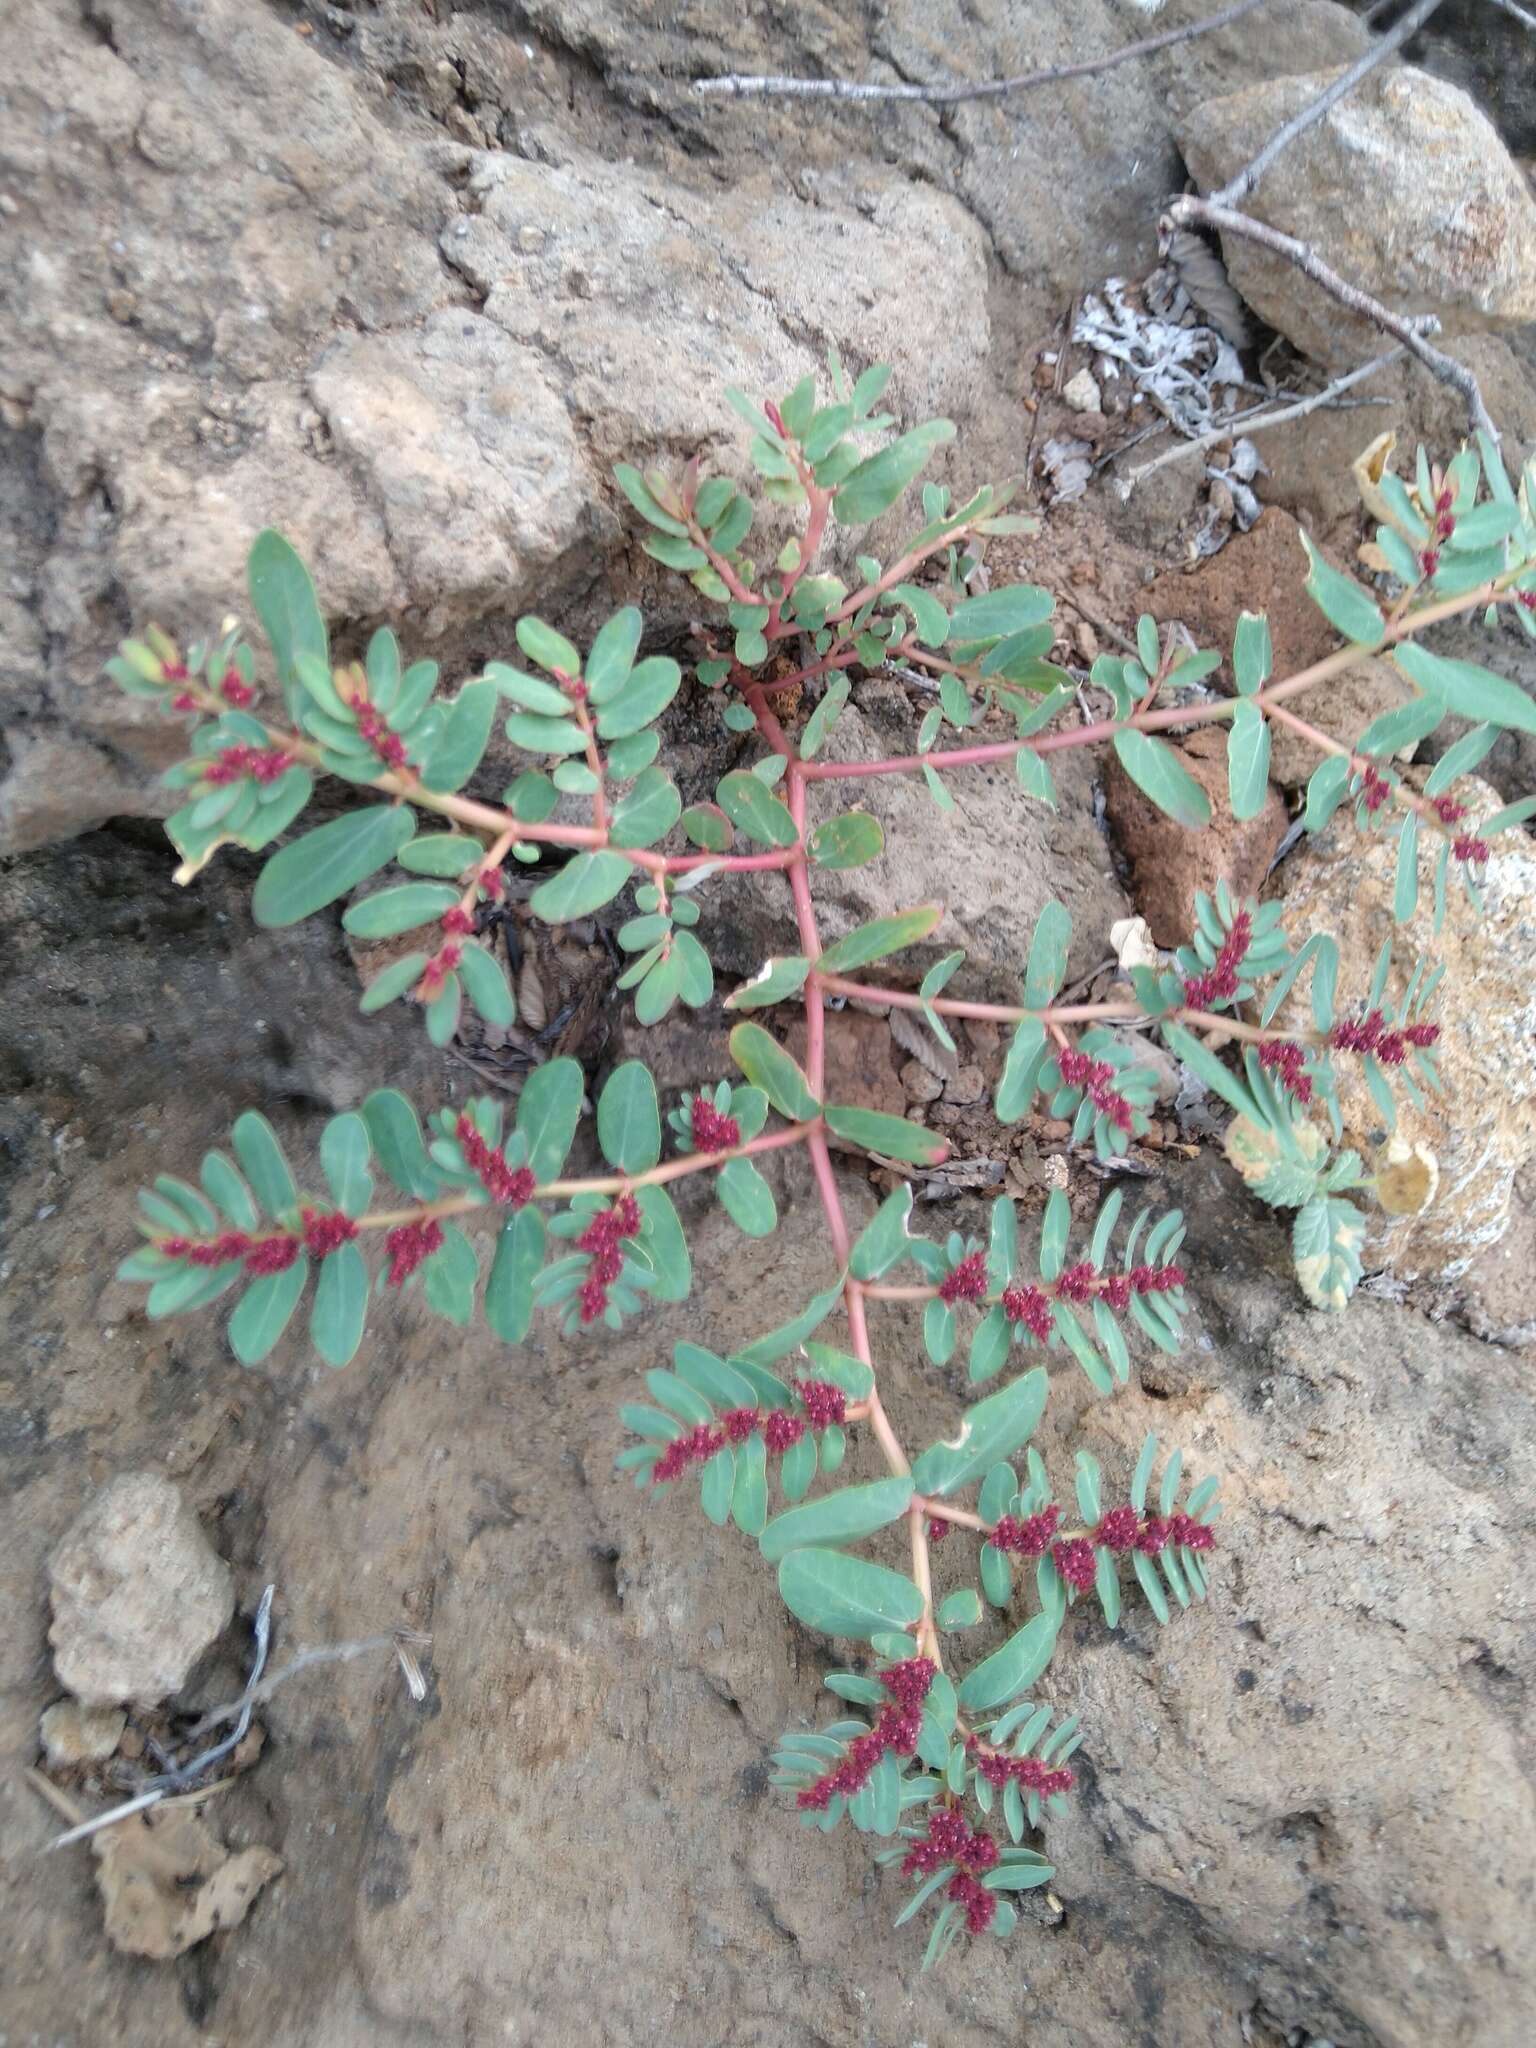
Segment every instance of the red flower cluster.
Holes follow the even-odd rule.
[[[999,1859],[997,1845],[984,1830],[972,1830],[961,1811],[957,1807],[941,1806],[930,1814],[926,1835],[913,1843],[901,1865],[902,1875],[931,1875],[945,1863],[954,1862],[975,1875],[995,1866]]]
[[[1091,1299],[1097,1290],[1098,1270],[1088,1261],[1080,1261],[1062,1272],[1055,1283],[1055,1292],[1058,1299],[1076,1303],[1083,1303]]]
[[[1129,1132],[1133,1127],[1133,1112],[1128,1101],[1112,1087],[1116,1072],[1112,1065],[1071,1048],[1063,1048],[1056,1057],[1064,1085],[1081,1088],[1099,1111],[1116,1127]]]
[[[430,1002],[441,992],[450,972],[457,968],[462,957],[462,946],[455,941],[450,941],[441,947],[429,961],[418,984],[420,1000]]]
[[[1298,1042],[1287,1040],[1265,1042],[1260,1048],[1259,1061],[1261,1068],[1276,1075],[1279,1085],[1303,1105],[1310,1103],[1313,1095],[1312,1081],[1305,1071],[1306,1051]]]
[[[515,1169],[509,1168],[502,1150],[488,1145],[467,1113],[461,1113],[456,1122],[455,1134],[467,1163],[495,1202],[506,1204],[515,1209],[525,1206],[533,1194],[536,1183],[532,1169],[526,1166]]]
[[[840,1387],[826,1381],[797,1379],[790,1383],[805,1408],[812,1429],[823,1430],[830,1426],[843,1424],[846,1417],[846,1395]]]
[[[243,744],[226,748],[203,769],[202,781],[211,786],[225,786],[248,777],[265,786],[275,782],[293,765],[293,757],[280,747],[263,748]]]
[[[1173,1263],[1155,1267],[1147,1264],[1137,1265],[1128,1276],[1132,1291],[1140,1295],[1175,1291],[1186,1283],[1187,1275],[1182,1267]]]
[[[1364,770],[1361,797],[1364,808],[1368,815],[1374,816],[1388,800],[1393,785],[1379,774],[1373,765],[1368,764]]]
[[[1470,834],[1461,834],[1453,842],[1453,853],[1458,860],[1465,863],[1484,863],[1489,859],[1491,850],[1488,841]]]
[[[943,1518],[936,1516],[929,1516],[926,1522],[926,1537],[930,1543],[936,1545],[945,1541],[950,1532],[951,1524]]]
[[[1404,1063],[1409,1045],[1427,1049],[1438,1041],[1440,1030],[1437,1025],[1426,1023],[1413,1024],[1400,1029],[1388,1029],[1383,1012],[1374,1008],[1362,1019],[1340,1021],[1334,1026],[1328,1041],[1333,1049],[1362,1054],[1372,1054],[1384,1065],[1396,1066]]]
[[[1005,1290],[1001,1298],[1003,1313],[1010,1322],[1022,1324],[1040,1342],[1046,1342],[1054,1328],[1049,1297],[1039,1287],[1029,1284],[1024,1286],[1012,1285]]]
[[[1075,1782],[1074,1772],[1065,1767],[1053,1769],[1032,1756],[1015,1757],[996,1753],[987,1749],[973,1736],[966,1739],[966,1746],[980,1775],[996,1788],[1001,1790],[1009,1781],[1017,1783],[1024,1792],[1035,1792],[1045,1797],[1070,1790]]]
[[[1435,574],[1439,566],[1440,552],[1437,547],[1430,546],[1423,549],[1419,556],[1419,562],[1422,573],[1427,579]]]
[[[1235,996],[1239,983],[1239,970],[1252,944],[1252,921],[1246,909],[1236,917],[1212,966],[1201,975],[1186,979],[1184,986],[1186,1004],[1197,1009],[1207,1008],[1214,1002]]]
[[[939,1299],[948,1305],[960,1301],[975,1302],[984,1299],[987,1289],[987,1262],[984,1252],[976,1251],[966,1255],[945,1277],[938,1289]]]
[[[1060,1507],[1050,1506],[1038,1513],[1021,1520],[1009,1515],[1002,1516],[990,1533],[990,1540],[996,1549],[1008,1554],[1039,1558],[1048,1549],[1061,1515]]]
[[[457,904],[444,913],[440,921],[442,929],[452,935],[471,935],[476,927],[473,912]]]
[[[157,1248],[172,1258],[184,1259],[194,1267],[211,1268],[240,1259],[249,1273],[259,1277],[287,1270],[304,1250],[320,1258],[357,1236],[357,1224],[339,1213],[324,1215],[310,1209],[303,1210],[303,1237],[286,1232],[256,1238],[240,1230],[227,1231],[207,1241],[176,1237],[160,1240]]]
[[[1448,795],[1443,795],[1433,800],[1433,807],[1437,816],[1443,824],[1448,826],[1456,824],[1469,815],[1468,807],[1458,802]]]
[[[236,667],[230,666],[225,671],[219,685],[219,693],[231,707],[242,709],[248,707],[255,697],[255,691],[243,678]]]
[[[351,708],[360,732],[380,760],[389,768],[399,770],[407,768],[410,764],[406,748],[400,738],[389,730],[382,715],[368,701],[359,699],[353,702]]]
[[[862,1789],[887,1751],[906,1758],[915,1752],[921,1725],[922,1708],[937,1668],[928,1658],[912,1658],[892,1666],[878,1675],[892,1697],[869,1732],[850,1741],[839,1765],[798,1794],[797,1805],[804,1810],[825,1811],[835,1797],[851,1798]]]
[[[639,1234],[642,1221],[640,1207],[633,1194],[627,1192],[615,1200],[609,1208],[594,1215],[577,1240],[577,1248],[589,1255],[589,1271],[579,1293],[581,1323],[590,1324],[602,1315],[608,1304],[608,1290],[620,1275],[623,1264],[622,1242]]]
[[[1119,1554],[1136,1551],[1153,1557],[1170,1545],[1186,1547],[1195,1551],[1210,1550],[1214,1545],[1214,1531],[1183,1512],[1166,1517],[1144,1514],[1127,1505],[1112,1509],[1102,1517],[1092,1534],[1096,1542]]]
[[[733,1149],[741,1143],[740,1127],[736,1119],[721,1112],[704,1096],[695,1096],[692,1101],[689,1114],[692,1139],[696,1151],[710,1153]]]
[[[1052,1559],[1060,1576],[1077,1591],[1087,1591],[1094,1586],[1097,1561],[1095,1546],[1088,1538],[1067,1538],[1052,1547]]]
[[[386,1276],[389,1286],[400,1287],[443,1242],[442,1226],[434,1219],[428,1219],[398,1226],[386,1235],[385,1251],[389,1261]]]

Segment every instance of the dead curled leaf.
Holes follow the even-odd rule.
[[[192,1810],[162,1808],[128,1818],[92,1838],[108,1938],[119,1951],[162,1961],[179,1956],[218,1930],[241,1924],[260,1889],[284,1870],[283,1860],[268,1848],[257,1846],[231,1854]]]
[[[1430,1206],[1438,1189],[1439,1169],[1437,1156],[1422,1142],[1411,1144],[1398,1134],[1380,1149],[1375,1159],[1375,1190],[1378,1202],[1386,1213],[1396,1216],[1417,1216]]]

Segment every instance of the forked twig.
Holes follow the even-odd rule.
[[[860,102],[918,102],[942,106],[986,98],[996,98],[1048,84],[1100,73],[1133,59],[1167,48],[1236,22],[1263,4],[1263,0],[1239,0],[1222,12],[1179,28],[1166,30],[1101,57],[1048,67],[1007,79],[953,86],[928,86],[906,83],[889,85],[768,75],[730,75],[693,80],[695,94],[734,98],[785,96]]]
[[[1321,391],[1275,410],[1240,416],[1214,428],[1193,440],[1179,443],[1122,477],[1116,487],[1122,502],[1128,500],[1139,483],[1164,468],[1203,453],[1239,432],[1245,436],[1292,422],[1336,401],[1341,395],[1397,360],[1405,351],[1401,344],[1340,377]]]
[[[189,1739],[195,1739],[270,1698],[276,1690],[301,1671],[321,1664],[345,1662],[384,1649],[394,1649],[414,1696],[418,1697],[419,1675],[413,1676],[414,1658],[407,1662],[409,1648],[430,1646],[431,1636],[420,1632],[401,1629],[350,1642],[319,1646],[298,1652],[285,1665],[249,1689],[238,1700],[204,1714],[190,1731]]]
[[[1472,423],[1498,447],[1500,438],[1471,369],[1431,345],[1426,334],[1438,331],[1439,323],[1432,315],[1408,316],[1397,314],[1361,288],[1347,281],[1320,259],[1308,244],[1218,202],[1187,194],[1170,202],[1165,218],[1174,225],[1206,227],[1252,241],[1286,259],[1336,301],[1394,337],[1441,381],[1457,389],[1465,400]]]

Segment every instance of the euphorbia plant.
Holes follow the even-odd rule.
[[[1358,829],[1397,832],[1397,912],[1412,914],[1427,843],[1438,918],[1453,876],[1474,896],[1494,838],[1532,814],[1531,800],[1480,819],[1455,788],[1506,725],[1536,730],[1536,708],[1507,681],[1417,645],[1423,626],[1463,611],[1504,609],[1536,631],[1532,476],[1517,498],[1491,446],[1382,485],[1392,518],[1376,540],[1397,581],[1381,600],[1313,554],[1307,588],[1348,644],[1298,675],[1274,681],[1265,620],[1244,616],[1232,652],[1233,696],[1204,688],[1220,656],[1182,652],[1141,619],[1132,656],[1094,664],[1105,715],[1080,723],[1077,681],[1052,663],[1051,597],[1030,584],[974,591],[988,536],[1029,528],[990,487],[961,504],[925,486],[923,527],[886,562],[858,553],[853,585],[820,562],[832,526],[861,528],[889,510],[953,430],[940,420],[890,439],[879,368],[850,383],[834,360],[827,403],[808,377],[777,405],[732,393],[772,515],[799,521],[766,567],[745,549],[761,511],[733,478],[616,471],[656,557],[722,610],[695,670],[731,730],[760,739],[761,757],[688,807],[661,765],[656,724],[682,683],[675,659],[641,655],[641,614],[625,607],[583,652],[537,617],[515,630],[527,668],[495,662],[445,700],[433,662],[406,664],[386,628],[358,661],[334,666],[311,580],[288,543],[269,531],[251,551],[250,596],[272,647],[268,677],[234,627],[186,651],[154,629],[110,665],[122,687],[190,721],[190,755],[170,775],[187,796],[167,827],[190,877],[225,843],[264,849],[298,821],[321,774],[356,784],[368,798],[272,853],[254,889],[257,921],[284,927],[351,896],[342,923],[361,940],[417,937],[365,990],[363,1009],[414,1001],[436,1045],[453,1038],[466,1002],[494,1026],[513,1022],[514,995],[486,940],[513,861],[542,866],[530,909],[551,924],[593,915],[634,889],[617,937],[642,1024],[714,995],[700,912],[715,876],[751,871],[788,885],[798,940],[725,1001],[734,1012],[801,1004],[805,1061],[750,1017],[730,1033],[736,1077],[706,1076],[665,1115],[644,1062],[621,1063],[596,1094],[596,1139],[610,1172],[566,1175],[586,1088],[576,1061],[555,1057],[528,1075],[512,1120],[488,1097],[418,1117],[401,1093],[383,1088],[321,1131],[318,1176],[298,1180],[267,1120],[248,1110],[193,1183],[164,1174],[140,1197],[145,1245],[121,1267],[162,1317],[238,1291],[229,1337],[246,1365],[271,1352],[315,1275],[308,1329],[323,1358],[344,1365],[360,1344],[372,1297],[421,1282],[427,1306],[460,1325],[473,1316],[482,1257],[465,1225],[496,1226],[479,1306],[496,1335],[517,1344],[542,1304],[573,1333],[616,1328],[648,1300],[682,1301],[693,1274],[672,1183],[705,1176],[736,1226],[762,1237],[778,1219],[762,1156],[803,1151],[826,1216],[826,1287],[725,1357],[683,1342],[621,1418],[635,1440],[618,1458],[647,1492],[697,1482],[705,1515],[757,1539],[795,1616],[872,1654],[826,1683],[858,1715],[782,1739],[777,1774],[808,1826],[851,1822],[892,1842],[882,1853],[935,1909],[930,1958],[959,1934],[1013,1926],[1012,1894],[1052,1875],[1031,1835],[1071,1790],[1076,1720],[1032,1699],[1071,1603],[1092,1594],[1111,1628],[1130,1584],[1160,1622],[1205,1593],[1217,1506],[1211,1477],[1185,1492],[1182,1459],[1149,1439],[1135,1469],[1109,1478],[1082,1452],[1067,1506],[1030,1441],[1064,1357],[1108,1398],[1130,1373],[1124,1322],[1175,1350],[1185,1304],[1179,1214],[1134,1219],[1117,1253],[1118,1190],[1074,1250],[1067,1197],[1053,1192],[1027,1258],[1011,1201],[993,1203],[987,1242],[914,1236],[905,1180],[856,1236],[831,1162],[832,1139],[896,1168],[939,1161],[945,1146],[916,1122],[837,1102],[827,1089],[826,1006],[840,997],[916,1011],[946,1047],[956,1018],[1009,1027],[995,1111],[1011,1123],[1037,1098],[1111,1162],[1146,1128],[1150,1081],[1117,1027],[1143,1022],[1237,1112],[1228,1151],[1259,1195],[1295,1210],[1298,1275],[1315,1303],[1341,1306],[1359,1276],[1361,1161],[1342,1151],[1336,1064],[1357,1060],[1389,1125],[1395,1087],[1435,1086],[1434,970],[1394,975],[1391,946],[1341,1007],[1339,948],[1326,932],[1290,944],[1276,906],[1201,898],[1191,943],[1160,968],[1132,967],[1124,999],[1063,1003],[1071,921],[1055,902],[1037,920],[1016,1006],[955,996],[964,954],[926,955],[916,989],[857,978],[934,937],[940,906],[901,907],[821,945],[813,880],[881,853],[881,824],[858,807],[809,823],[813,785],[915,774],[948,809],[950,776],[976,762],[1012,760],[1024,800],[1053,803],[1052,754],[1107,742],[1147,796],[1191,830],[1208,822],[1208,801],[1162,733],[1227,720],[1231,800],[1240,817],[1263,804],[1274,721],[1319,748],[1305,819],[1316,830],[1352,792]],[[921,1303],[928,1356],[944,1367],[965,1329],[970,1382],[997,1379],[1020,1346],[1044,1358],[966,1407],[951,1435],[914,1452],[882,1399],[873,1329],[886,1302]],[[894,669],[938,679],[911,755],[865,763],[824,757],[859,674]],[[1413,693],[1360,734],[1335,738],[1297,715],[1295,701],[1371,651],[1391,652]],[[495,801],[466,795],[496,720],[533,761]],[[1016,1601],[1025,1565],[1035,1611],[956,1677],[954,1637]],[[1453,714],[1477,721],[1418,787],[1390,763]],[[934,1600],[930,1550],[950,1534],[975,1548],[976,1584]],[[838,1485],[850,1429],[867,1430],[888,1476]],[[1314,1028],[1287,1032],[1270,1019],[1306,973]],[[902,1527],[904,1566],[859,1555],[853,1547]],[[798,685],[806,715],[792,736],[775,707]]]

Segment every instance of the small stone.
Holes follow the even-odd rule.
[[[227,1626],[234,1609],[230,1570],[209,1544],[195,1514],[171,1482],[152,1472],[121,1474],[86,1506],[67,1530],[48,1563],[54,1616],[49,1634],[59,1681],[85,1705],[154,1704],[181,1691],[196,1660]]]
[[[123,288],[114,288],[106,294],[107,309],[113,320],[122,325],[131,325],[136,313],[138,300],[132,292]]]
[[[941,1079],[930,1071],[919,1059],[911,1058],[905,1062],[900,1071],[900,1078],[908,1100],[919,1104],[933,1102],[944,1092],[944,1085]]]
[[[973,1064],[961,1066],[958,1071],[945,1085],[946,1100],[956,1104],[969,1104],[981,1100],[986,1092],[985,1079],[980,1068]]]
[[[106,1759],[115,1753],[126,1728],[126,1713],[116,1707],[87,1707],[73,1699],[65,1699],[47,1708],[41,1717],[40,1734],[47,1764],[53,1769]]]
[[[1071,409],[1079,413],[1100,413],[1102,404],[1102,396],[1100,387],[1090,371],[1085,367],[1077,371],[1063,386],[1062,397]]]

